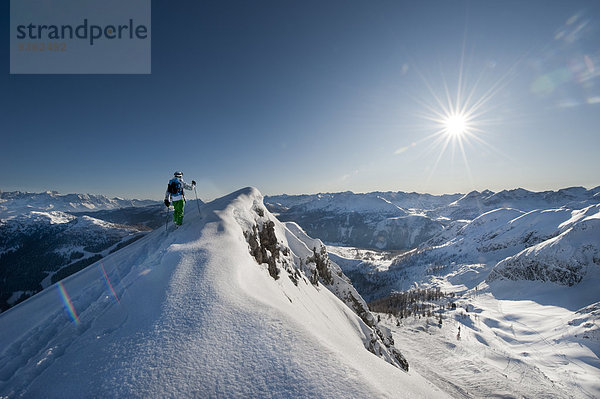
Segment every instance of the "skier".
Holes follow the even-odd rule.
[[[185,201],[184,189],[191,190],[195,187],[196,183],[193,179],[191,186],[183,181],[183,173],[180,171],[176,171],[173,178],[169,181],[164,201],[165,206],[169,207],[172,203],[174,208],[173,219],[176,226],[180,226],[182,224]]]

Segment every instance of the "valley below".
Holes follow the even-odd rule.
[[[526,398],[596,398],[600,390],[600,304],[585,305],[595,300],[598,281],[589,281],[576,288],[531,281],[498,281],[487,284],[485,280],[490,268],[480,265],[446,267],[445,274],[430,275],[420,280],[412,280],[402,293],[407,295],[421,291],[442,292],[442,298],[430,300],[417,300],[407,305],[408,311],[393,306],[393,299],[385,310],[386,298],[399,297],[397,290],[386,297],[374,299],[369,305],[384,325],[392,331],[396,346],[401,349],[415,370],[443,390],[458,398],[487,397]],[[344,270],[365,298],[377,291],[368,282],[378,281],[374,276],[388,272],[396,252],[348,247],[328,246],[330,256],[340,265],[358,262],[366,266],[362,269],[355,267]]]

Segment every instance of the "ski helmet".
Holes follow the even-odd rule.
[[[178,178],[182,178],[183,177],[183,173],[180,171],[176,171],[174,174],[174,176]]]

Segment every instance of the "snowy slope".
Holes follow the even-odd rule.
[[[19,397],[313,397],[443,397],[447,396],[417,374],[393,366],[380,345],[378,357],[368,350],[369,343],[384,343],[372,335],[376,328],[369,326],[331,291],[305,273],[314,269],[319,280],[327,279],[326,270],[337,270],[327,259],[307,256],[314,242],[276,221],[262,206],[262,196],[254,189],[245,189],[203,206],[201,220],[193,207],[189,209],[183,227],[170,233],[158,230],[0,315],[0,396]],[[336,294],[351,291],[340,274],[329,286],[342,288]],[[258,265],[257,256],[267,262]],[[253,241],[254,233],[260,238],[258,243]]]
[[[571,286],[580,282],[587,275],[600,275],[600,205],[594,205],[579,211],[574,211],[570,219],[560,224],[559,229],[565,231],[554,237],[527,248],[515,255],[500,261],[491,272],[488,281],[504,278],[514,280],[533,280],[548,281]]]
[[[124,200],[117,198],[110,199],[100,195],[71,194],[63,195],[56,192],[36,193],[8,192],[0,192],[0,311],[4,311],[17,303],[38,292],[52,283],[82,269],[102,256],[131,242],[153,228],[163,225],[165,220],[164,205],[154,201]]]
[[[453,396],[463,398],[509,397],[540,398],[597,398],[600,394],[600,308],[597,302],[578,311],[574,311],[598,289],[591,284],[578,289],[535,281],[497,281],[488,287],[481,285],[478,291],[468,290],[453,298],[458,308],[444,311],[442,326],[433,318],[405,318],[400,320],[382,313],[381,318],[392,330],[398,344],[405,349],[405,353],[410,359],[419,358],[420,362],[413,362],[413,368]],[[446,280],[446,289],[459,288]],[[579,290],[588,291],[581,296]]]
[[[76,217],[70,214],[58,211],[43,212],[39,211],[31,211],[0,223],[0,310],[4,311],[15,304],[40,291],[51,284],[85,267],[111,252],[141,237],[148,230],[141,227],[119,225],[87,216]]]

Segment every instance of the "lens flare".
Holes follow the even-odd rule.
[[[453,162],[457,150],[461,154],[467,176],[473,182],[467,154],[467,146],[482,145],[487,149],[499,154],[498,150],[484,140],[485,128],[503,121],[499,113],[493,116],[500,106],[494,99],[503,90],[513,74],[516,66],[521,61],[517,60],[504,74],[498,75],[495,71],[496,63],[487,63],[479,73],[475,74],[467,73],[464,63],[465,55],[464,42],[463,49],[457,71],[458,75],[456,81],[449,85],[443,72],[435,79],[427,79],[419,68],[415,68],[428,93],[415,98],[415,102],[420,106],[417,116],[426,122],[419,128],[429,133],[419,142],[429,142],[425,149],[427,153],[440,150],[429,171],[429,179],[436,172],[438,164],[446,152],[450,148]],[[509,158],[504,154],[500,154],[504,158]]]
[[[112,294],[116,301],[120,304],[120,301],[116,293],[113,288],[109,278],[104,267],[102,261],[100,264],[101,271],[103,275],[105,283],[107,287]]]
[[[71,300],[61,280],[58,284],[59,293],[62,301],[64,305],[74,324],[78,325],[80,324],[80,320],[78,316]]]

